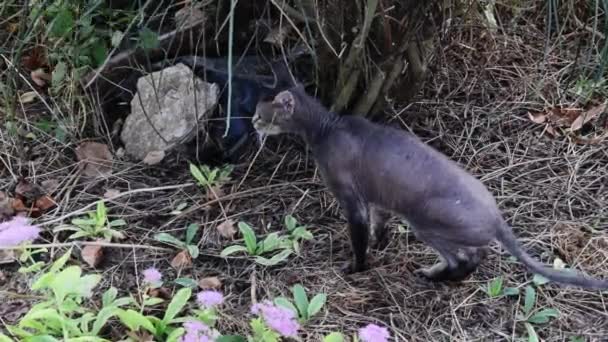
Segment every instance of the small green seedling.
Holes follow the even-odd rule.
[[[522,307],[522,312],[518,312],[517,316],[518,320],[523,321],[528,334],[528,342],[535,342],[539,341],[534,325],[543,324],[549,322],[551,318],[555,318],[559,316],[559,312],[555,309],[551,308],[547,308],[538,310],[533,310],[536,302],[536,291],[532,286],[528,285],[525,290],[524,303]]]
[[[70,236],[69,239],[75,239],[84,237],[93,238],[103,237],[105,240],[109,241],[113,238],[118,239],[123,239],[125,235],[112,228],[114,227],[125,226],[126,224],[125,220],[119,219],[110,221],[107,216],[107,210],[103,201],[98,201],[96,211],[88,213],[89,218],[78,218],[71,221],[72,225],[64,226],[60,226],[54,229],[54,232],[67,231],[75,231],[75,233]]]
[[[514,296],[519,294],[519,290],[517,288],[509,287],[503,287],[503,277],[497,277],[489,282],[485,289],[486,292],[490,298],[496,298],[502,296]]]
[[[292,287],[292,293],[295,304],[285,297],[279,297],[275,298],[274,303],[277,305],[290,309],[298,316],[298,320],[302,323],[307,321],[321,310],[325,304],[326,300],[326,294],[322,293],[316,295],[309,301],[308,297],[304,288],[299,284]]]
[[[300,248],[300,240],[310,240],[313,238],[313,234],[309,231],[308,231],[306,226],[302,225],[298,225],[297,220],[291,215],[287,215],[284,219],[284,224],[287,229],[289,233],[289,238],[284,240],[287,245],[286,247],[292,248],[296,254],[299,254]]]
[[[323,342],[343,342],[344,340],[344,336],[342,333],[336,332],[332,332],[323,338]]]
[[[258,241],[254,231],[246,222],[239,222],[238,227],[244,239],[245,245],[233,245],[225,248],[220,255],[224,257],[240,252],[245,252],[251,256],[254,256],[257,263],[267,266],[273,266],[287,259],[292,252],[291,248],[285,248],[285,242],[286,238],[281,236],[276,232],[270,233],[263,241]],[[262,257],[263,254],[269,253],[281,249],[281,251],[270,258]]]
[[[196,180],[200,186],[207,187],[211,187],[225,182],[231,179],[229,176],[233,169],[233,165],[226,165],[221,168],[216,168],[212,169],[205,165],[197,166],[193,164],[190,164],[190,171],[192,175]]]
[[[155,240],[160,242],[165,243],[179,249],[183,250],[187,250],[192,258],[197,258],[199,254],[199,250],[198,245],[194,242],[194,238],[199,228],[199,225],[193,223],[188,226],[186,230],[186,234],[185,241],[182,241],[167,233],[159,233],[154,236]]]

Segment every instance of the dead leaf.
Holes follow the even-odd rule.
[[[545,114],[544,113],[536,112],[528,112],[528,116],[531,121],[538,124],[541,124],[545,122],[547,118]]]
[[[106,177],[111,174],[112,168],[113,157],[106,144],[94,142],[83,142],[77,147],[75,152],[78,160],[83,162],[81,165],[84,175],[91,177]]]
[[[3,192],[0,191],[0,221],[2,221],[7,218],[13,216],[14,212],[14,210],[12,206],[12,201],[14,200]]]
[[[44,71],[41,67],[37,69],[32,71],[30,75],[34,83],[36,83],[38,86],[43,87],[50,83],[52,79],[52,76]]]
[[[580,129],[583,125],[592,120],[598,116],[605,111],[606,107],[606,103],[604,103],[593,107],[588,110],[581,113],[572,123],[570,127],[572,131],[576,131]]]
[[[28,210],[28,209],[25,205],[21,199],[12,199],[11,204],[12,209],[16,212],[23,212]]]
[[[187,250],[183,250],[176,255],[171,262],[171,266],[176,269],[180,269],[190,267],[192,264],[192,259],[190,255]]]
[[[30,103],[34,101],[35,100],[37,96],[36,92],[32,91],[30,91],[20,95],[20,102],[22,102],[24,104]]]
[[[201,289],[216,289],[220,288],[222,284],[218,277],[207,277],[199,280],[198,284]]]
[[[152,297],[160,298],[165,299],[170,299],[171,297],[171,292],[165,287],[162,287],[158,288],[149,288],[147,294]]]
[[[237,231],[234,226],[234,221],[230,219],[229,219],[217,226],[217,229],[221,236],[225,238],[231,238],[235,235]]]
[[[101,261],[103,257],[103,251],[102,246],[96,245],[86,245],[82,250],[81,254],[82,258],[90,267],[94,268],[98,266]]]
[[[165,156],[165,152],[163,151],[150,151],[143,160],[142,162],[147,165],[155,165],[159,163],[163,160]]]
[[[48,195],[44,195],[36,200],[34,205],[39,209],[44,212],[52,208],[56,205],[55,201],[49,196]]]
[[[284,26],[279,26],[272,29],[270,31],[264,39],[264,43],[265,42],[279,46],[282,45],[289,32],[291,28],[291,26],[283,25]]]
[[[113,189],[107,189],[104,193],[104,198],[109,199],[109,198],[113,198],[119,196],[121,192],[119,190]]]

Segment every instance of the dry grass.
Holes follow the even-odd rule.
[[[414,276],[412,270],[437,261],[431,250],[406,233],[393,230],[391,243],[384,252],[371,251],[372,270],[345,278],[338,271],[350,254],[347,231],[335,199],[326,191],[302,142],[291,138],[270,139],[254,161],[252,156],[236,167],[232,181],[224,187],[221,202],[230,219],[248,221],[263,235],[268,224],[277,230],[284,215],[291,212],[301,222],[309,225],[316,238],[304,245],[302,255],[274,268],[262,268],[240,258],[221,259],[218,254],[227,243],[214,229],[225,219],[216,201],[205,201],[202,191],[192,184],[186,160],[176,155],[161,166],[149,167],[122,160],[115,162],[113,176],[100,182],[78,178],[72,152],[77,140],[63,145],[41,133],[38,140],[25,143],[1,132],[0,163],[0,190],[9,191],[22,173],[37,183],[50,179],[60,181],[59,190],[53,194],[59,205],[39,221],[43,224],[78,211],[103,196],[108,188],[130,193],[107,203],[111,215],[129,221],[128,244],[153,245],[152,235],[160,231],[180,233],[187,224],[194,222],[202,224],[201,254],[192,268],[179,275],[197,278],[219,276],[229,300],[219,327],[224,330],[245,331],[248,323],[242,318],[254,298],[288,294],[289,286],[301,282],[311,293],[326,292],[329,299],[327,310],[307,326],[305,340],[312,341],[333,330],[352,332],[368,321],[389,325],[396,341],[513,341],[527,334],[517,319],[518,297],[491,299],[482,290],[489,280],[505,276],[505,286],[522,287],[533,278],[521,264],[512,261],[495,245],[478,271],[462,284],[430,284]],[[553,138],[543,133],[543,127],[528,121],[527,110],[576,102],[566,91],[575,68],[576,55],[563,38],[556,39],[558,47],[546,51],[543,32],[529,24],[505,27],[493,36],[484,29],[455,23],[444,38],[422,93],[410,104],[395,104],[389,111],[390,123],[407,127],[482,179],[497,197],[499,205],[528,250],[548,264],[558,257],[572,267],[598,277],[608,278],[608,211],[608,154],[605,143],[597,145],[577,144],[569,138]],[[536,329],[544,341],[566,341],[574,335],[585,335],[588,341],[604,341],[608,335],[608,310],[602,293],[545,285],[539,288],[537,306],[559,309],[560,317]],[[112,249],[99,269],[105,273],[103,287],[113,285],[125,292],[138,288],[138,272],[152,264],[164,270],[168,280],[178,275],[169,267],[171,254],[145,249]],[[0,287],[13,303],[22,303],[26,280],[7,268],[8,279]],[[169,214],[183,201],[192,209],[186,216]],[[593,123],[598,131],[607,119],[605,114]],[[17,317],[5,315],[6,324]],[[21,122],[32,129],[24,115]]]

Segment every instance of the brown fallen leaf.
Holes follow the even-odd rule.
[[[42,46],[43,45],[38,45],[29,50],[21,59],[21,63],[25,69],[29,71],[36,70],[36,69],[48,67],[48,60],[46,52],[46,47]]]
[[[531,121],[535,123],[540,124],[544,123],[547,119],[547,117],[544,113],[538,112],[528,112],[528,116]]]
[[[163,160],[165,156],[165,152],[163,151],[150,151],[143,160],[142,162],[147,165],[154,165],[158,164]]]
[[[28,210],[28,209],[25,205],[21,199],[16,199],[16,198],[11,200],[11,205],[12,209],[16,212],[23,212]]]
[[[175,256],[171,262],[171,266],[176,269],[181,269],[186,268],[192,266],[192,259],[190,255],[187,250],[183,250],[176,255]]]
[[[51,82],[52,78],[52,76],[44,71],[41,67],[37,69],[32,71],[30,75],[34,83],[39,86],[42,87],[46,86],[47,84]]]
[[[147,294],[152,297],[160,298],[165,299],[170,299],[171,297],[171,292],[165,287],[162,287],[158,288],[149,288]]]
[[[29,182],[25,179],[20,179],[15,189],[15,193],[16,197],[26,200],[28,202],[32,202],[44,195],[45,193],[44,189],[40,186],[34,183]]]
[[[78,161],[82,162],[81,167],[83,171],[84,175],[91,177],[106,177],[111,174],[112,168],[113,157],[106,144],[94,142],[83,142],[77,147],[75,151]]]
[[[576,131],[582,128],[582,126],[597,117],[605,111],[606,107],[606,102],[601,104],[593,107],[588,110],[581,113],[572,123],[570,127],[572,131]]]
[[[36,200],[34,205],[43,212],[44,212],[52,208],[56,205],[55,201],[49,196],[48,195],[44,195]]]
[[[82,250],[81,254],[82,258],[90,267],[94,268],[98,266],[101,261],[103,257],[103,251],[102,246],[96,245],[86,245]]]
[[[237,231],[235,227],[234,226],[234,221],[230,219],[229,219],[217,226],[217,229],[221,236],[225,238],[231,238],[235,235]]]
[[[199,280],[198,285],[201,289],[216,289],[220,288],[222,284],[218,277],[207,277]]]

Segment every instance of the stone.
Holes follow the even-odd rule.
[[[204,118],[211,114],[217,105],[219,94],[219,86],[214,83],[208,83],[195,76],[190,68],[181,63],[175,65],[139,78],[137,84],[137,90],[131,102],[131,113],[126,119],[121,135],[121,139],[125,146],[126,155],[141,161],[151,152],[156,151],[166,152],[179,145],[191,141],[197,133],[197,129],[204,131],[204,125],[200,123]]]

